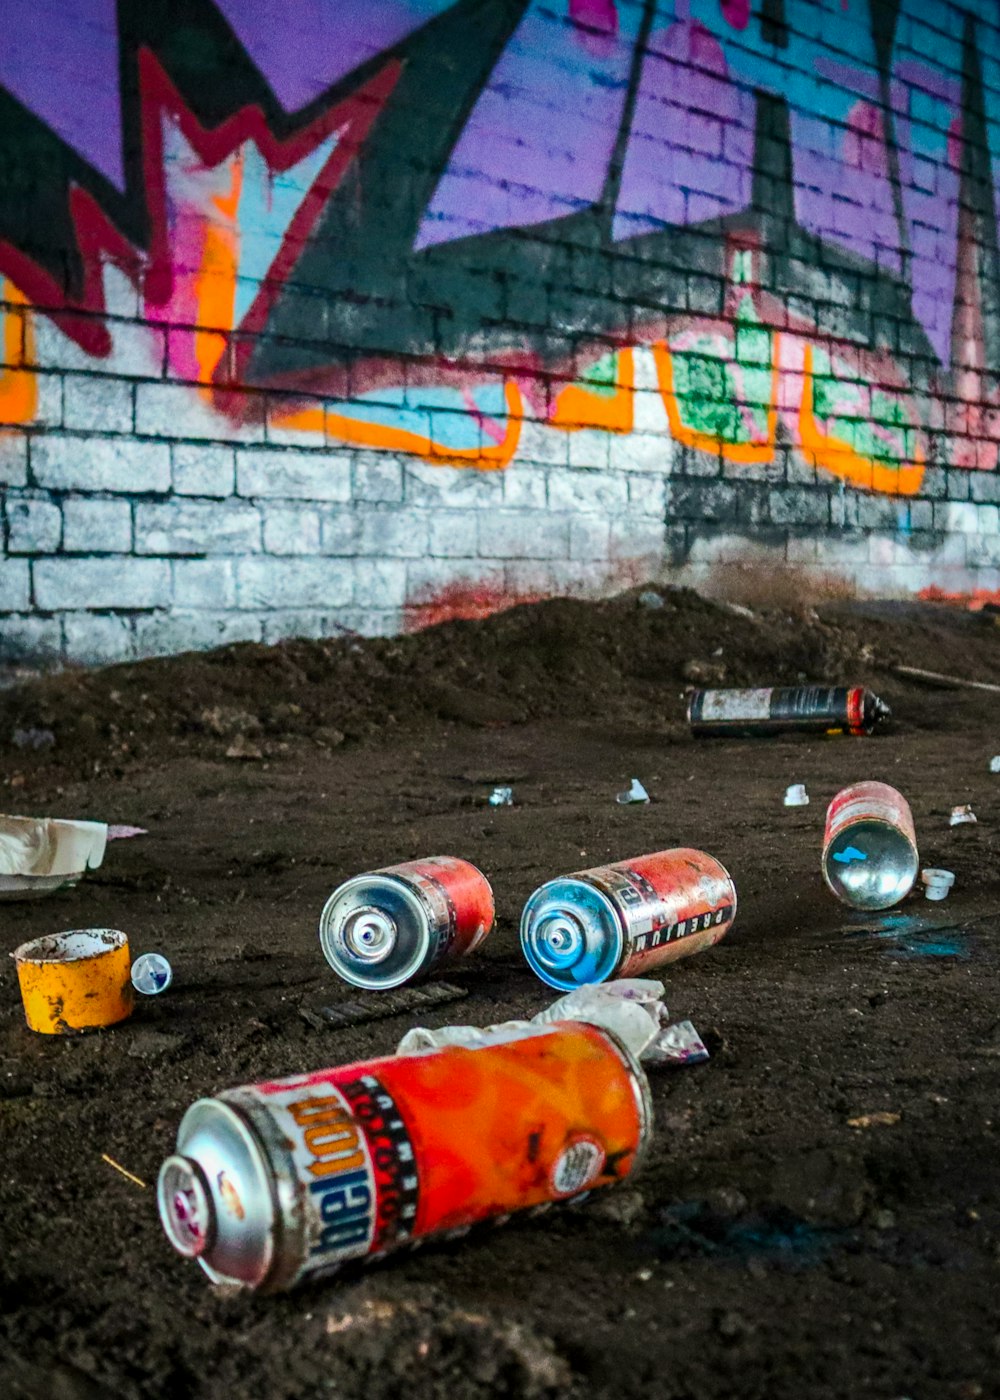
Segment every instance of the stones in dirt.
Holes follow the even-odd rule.
[[[199,728],[216,737],[224,738],[259,733],[262,727],[260,719],[255,715],[235,707],[217,705],[203,710],[198,719]]]
[[[703,686],[720,685],[725,682],[727,674],[726,666],[719,662],[692,660],[686,661],[682,668],[682,678],[691,684]]]
[[[601,1192],[591,1198],[588,1204],[588,1216],[601,1221],[627,1228],[634,1226],[642,1217],[646,1208],[645,1200],[641,1192],[637,1190],[617,1188],[613,1190]]]
[[[230,760],[253,761],[260,761],[264,756],[261,747],[243,733],[237,734],[225,752],[225,757]]]

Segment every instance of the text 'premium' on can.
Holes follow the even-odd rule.
[[[180,1122],[176,1154],[165,1160],[158,1178],[158,1206],[166,1234],[179,1253],[197,1260],[212,1280],[273,1292],[332,1274],[347,1261],[375,1257],[431,1237],[615,1184],[632,1173],[652,1129],[646,1075],[612,1033],[583,1023],[565,1022],[506,1034],[478,1047],[451,1046],[237,1088],[195,1103]]]
[[[750,689],[696,690],[689,698],[688,721],[695,736],[742,735],[769,735],[789,731],[822,733],[837,732],[858,736],[871,734],[892,717],[888,705],[864,687],[797,686]]]
[[[910,892],[919,868],[919,858],[911,810],[905,798],[890,785],[867,780],[845,788],[832,799],[827,812],[822,858],[823,876],[831,891],[844,903],[861,910],[882,910],[895,905]]]
[[[734,883],[725,868],[711,856],[695,849],[677,848],[549,880],[531,895],[522,914],[520,936],[525,957],[537,975],[551,986],[565,990],[618,977],[645,976],[650,970],[715,944],[729,931],[735,917],[737,901]]]
[[[358,875],[337,888],[324,906],[320,921],[320,942],[328,963],[344,980],[356,986],[374,990],[392,988],[420,978],[442,964],[463,956],[482,944],[494,923],[494,899],[489,881],[473,864],[454,857],[438,855]]]

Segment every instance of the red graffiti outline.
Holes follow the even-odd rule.
[[[240,327],[252,333],[263,326],[284,279],[289,275],[326,202],[357,154],[398,80],[403,64],[393,59],[355,93],[283,141],[272,134],[260,106],[246,106],[214,128],[202,127],[150,49],[138,51],[140,125],[143,149],[143,175],[150,232],[149,252],[143,253],[118,230],[89,192],[74,184],[68,193],[70,217],[84,272],[82,295],[74,299],[28,255],[6,240],[0,240],[0,269],[21,291],[34,308],[49,316],[69,338],[95,359],[110,355],[113,336],[103,320],[107,313],[103,276],[105,259],[120,268],[155,306],[165,304],[171,296],[173,281],[167,213],[166,173],[163,164],[162,116],[165,111],[176,120],[188,144],[209,167],[219,164],[248,141],[254,141],[273,173],[281,174],[297,163],[340,128],[344,134],[292,220],[269,274]],[[249,344],[238,352],[238,366],[251,353]]]

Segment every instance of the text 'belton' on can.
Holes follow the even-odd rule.
[[[830,889],[842,902],[857,909],[873,911],[893,907],[909,893],[918,873],[919,859],[911,810],[904,797],[892,787],[881,782],[865,781],[845,788],[833,798],[827,812],[822,858],[823,876]]]
[[[480,945],[494,925],[493,891],[486,877],[471,863],[454,857],[438,856],[404,863],[356,876],[335,890],[324,907],[320,921],[320,943],[328,962],[343,979],[355,986],[373,990],[392,988],[422,977],[441,964],[465,955]]]
[[[176,1154],[165,1160],[158,1178],[158,1202],[162,1223],[174,1248],[199,1262],[212,1281],[274,1292],[333,1273],[348,1260],[379,1257],[397,1248],[614,1184],[632,1174],[651,1131],[651,1110],[646,1075],[612,1033],[584,1023],[564,1022],[510,1032],[478,1047],[449,1046],[238,1088],[195,1103],[180,1122]]]
[[[737,901],[735,886],[726,869],[711,856],[691,848],[678,848],[572,874],[545,883],[530,896],[522,914],[520,936],[525,957],[536,974],[551,986],[564,990],[621,977],[645,976],[650,970],[718,943],[734,923]]]
[[[749,689],[696,690],[690,695],[687,720],[696,736],[747,735],[771,735],[786,731],[823,733],[844,732],[857,736],[870,735],[892,717],[888,705],[864,687],[843,687],[798,686]]]

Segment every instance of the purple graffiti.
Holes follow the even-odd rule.
[[[679,22],[652,34],[643,68],[613,229],[616,239],[631,237],[668,224],[684,225],[739,211],[750,203],[755,105],[753,94],[730,82],[727,62],[719,41],[697,22]]]
[[[617,26],[598,34],[600,44],[582,45],[583,8],[590,17],[610,13],[614,6],[580,5],[578,14],[535,0],[518,26],[472,112],[422,222],[415,245],[419,248],[500,228],[537,224],[580,211],[600,199],[624,106],[641,10],[636,4],[616,11]]]
[[[216,0],[218,6],[285,109],[292,111],[304,106],[356,67],[404,39],[423,24],[452,7],[456,0],[349,0],[277,0]]]
[[[72,0],[72,4],[53,0],[4,0],[0,22],[0,84],[45,122],[73,149],[119,188],[123,187],[122,121],[119,88],[119,54],[115,0]]]

